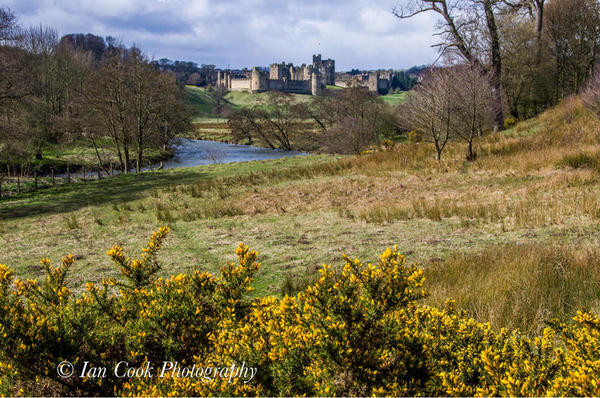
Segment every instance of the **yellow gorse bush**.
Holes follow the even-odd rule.
[[[236,251],[238,262],[226,264],[217,277],[201,271],[164,278],[157,277],[161,268],[156,256],[169,230],[166,226],[153,233],[140,259],[129,259],[117,245],[107,253],[122,272],[119,279],[105,279],[99,284],[88,283],[83,293],[75,295],[67,286],[67,276],[74,259],[68,255],[56,269],[47,259],[41,260],[47,276],[43,282],[15,279],[9,267],[0,264],[0,391],[5,394],[190,395],[451,395],[455,396],[476,395],[600,395],[600,318],[590,313],[578,312],[571,324],[552,322],[540,337],[530,338],[515,330],[494,331],[491,326],[469,318],[449,301],[440,309],[418,304],[428,294],[423,288],[424,275],[419,268],[408,264],[396,248],[386,250],[374,265],[344,256],[343,267],[322,266],[318,281],[295,296],[250,298],[251,284],[259,266],[256,252],[241,244]],[[56,366],[67,359],[79,370],[86,362],[111,369],[122,360],[132,366],[169,361],[200,368],[246,364],[257,368],[257,374],[249,383],[242,379],[173,377],[173,373],[131,378],[76,376],[62,379],[57,375]]]

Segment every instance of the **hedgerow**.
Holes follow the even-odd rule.
[[[344,267],[323,266],[318,281],[293,297],[251,297],[251,283],[259,267],[256,252],[241,244],[237,250],[238,262],[225,265],[217,276],[201,271],[165,278],[158,277],[161,268],[156,256],[169,230],[166,226],[155,232],[137,260],[126,257],[121,247],[115,246],[107,253],[121,270],[120,279],[103,279],[100,284],[88,283],[84,292],[76,293],[68,287],[68,274],[74,258],[67,255],[56,268],[45,258],[41,262],[47,273],[44,281],[15,279],[9,267],[0,264],[0,392],[10,395],[245,395],[424,395],[428,396],[511,395],[600,395],[600,318],[588,312],[578,312],[572,323],[551,322],[541,336],[532,338],[514,330],[494,331],[490,325],[469,318],[449,300],[443,308],[434,308],[418,303],[428,294],[423,287],[424,273],[414,265],[408,265],[396,248],[386,250],[374,265],[344,257]],[[109,371],[124,360],[131,368],[170,360],[199,369],[245,365],[257,368],[251,381],[240,377],[175,377],[175,371],[155,372],[144,377],[118,378]],[[66,360],[77,370],[72,377],[60,378],[56,366]],[[92,367],[108,367],[106,378],[89,372],[80,377],[80,370]]]

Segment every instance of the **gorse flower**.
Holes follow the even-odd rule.
[[[86,283],[84,291],[75,295],[66,284],[73,257],[65,256],[57,268],[46,258],[41,263],[47,275],[43,282],[15,279],[9,267],[0,264],[0,392],[9,395],[21,394],[52,395],[272,395],[462,395],[600,395],[600,319],[591,313],[578,312],[571,323],[551,322],[540,337],[530,338],[515,330],[494,331],[491,326],[468,318],[450,299],[442,309],[419,304],[426,295],[423,271],[407,263],[396,247],[384,250],[377,263],[366,263],[345,256],[342,267],[323,265],[316,282],[295,296],[251,298],[252,282],[260,267],[256,252],[241,244],[236,250],[237,262],[224,265],[217,277],[202,271],[161,278],[157,254],[170,229],[164,227],[154,233],[138,259],[129,259],[117,245],[107,252],[121,272],[121,279],[106,278],[100,284]],[[79,371],[85,361],[111,369],[122,360],[135,367],[167,360],[198,368],[247,364],[259,369],[249,384],[238,378],[203,378],[176,377],[175,369],[167,371],[167,377],[121,378],[73,377],[59,380],[55,366],[66,359]]]

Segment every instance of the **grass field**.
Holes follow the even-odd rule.
[[[300,289],[322,263],[339,264],[342,253],[373,262],[385,247],[398,244],[410,262],[419,262],[425,270],[431,295],[429,302],[440,305],[450,296],[470,314],[496,326],[518,326],[528,332],[538,331],[550,317],[569,318],[578,307],[600,310],[600,159],[599,124],[575,100],[504,132],[488,136],[478,144],[478,161],[466,163],[464,145],[452,142],[439,165],[430,143],[403,143],[390,150],[357,157],[311,156],[269,161],[216,165],[144,173],[47,189],[0,202],[0,262],[13,266],[20,277],[41,277],[39,259],[48,255],[54,262],[69,251],[77,257],[70,283],[79,288],[87,281],[117,275],[105,253],[114,243],[122,244],[128,255],[135,256],[153,229],[167,223],[173,228],[160,257],[167,275],[199,268],[214,271],[226,260],[233,260],[236,246],[242,241],[260,252],[262,265],[256,285],[258,294],[277,294],[285,280]]]
[[[215,104],[214,99],[207,91],[205,87],[187,86],[184,88],[187,95],[187,102],[195,116],[194,122],[204,122],[202,123],[224,120],[221,118],[216,118],[212,111]],[[245,107],[264,106],[268,96],[267,92],[253,94],[248,91],[228,91],[225,96],[226,103],[231,109],[238,110]],[[310,101],[313,96],[300,94],[291,94],[294,99],[299,102],[303,102]]]
[[[381,96],[382,99],[388,104],[394,106],[400,105],[406,101],[407,96],[407,92],[400,92],[402,93],[393,94],[389,94]]]
[[[205,88],[189,85],[185,87],[186,101],[192,112],[195,116],[195,120],[210,119],[214,119],[213,111],[212,111],[215,104],[212,96],[207,92]]]

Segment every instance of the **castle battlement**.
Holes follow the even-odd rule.
[[[321,60],[321,54],[313,55],[313,61],[312,65],[307,65],[295,66],[291,63],[284,62],[271,64],[268,73],[256,67],[253,68],[249,75],[235,75],[231,70],[217,71],[216,87],[220,87],[230,90],[248,90],[254,93],[266,91],[279,91],[293,93],[320,95],[327,84],[331,85],[335,84],[335,61],[331,59]]]

